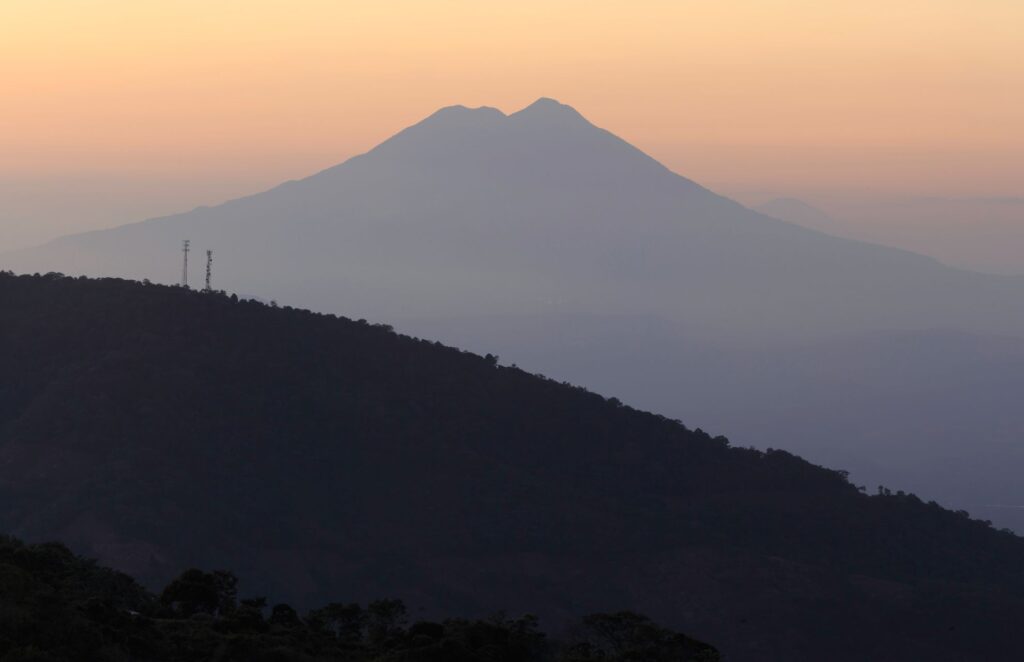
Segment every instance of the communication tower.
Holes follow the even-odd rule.
[[[183,287],[188,288],[188,257],[190,250],[190,240],[187,239],[183,241],[183,266],[182,279],[181,283]]]

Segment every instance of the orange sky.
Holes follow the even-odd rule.
[[[206,0],[0,0],[0,225],[12,222],[10,209],[32,206],[24,191],[97,188],[156,212],[189,207],[310,173],[361,151],[445,104],[490,105],[512,111],[540,96],[551,96],[576,107],[593,121],[630,140],[681,173],[718,188],[790,192],[831,189],[970,195],[1024,195],[1024,3],[1020,0]]]

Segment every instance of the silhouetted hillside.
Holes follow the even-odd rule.
[[[156,587],[185,567],[231,568],[253,589],[306,607],[342,597],[361,602],[399,594],[423,617],[535,611],[548,623],[565,622],[582,613],[630,608],[707,641],[715,641],[732,660],[903,660],[1016,659],[1024,650],[1015,629],[1024,613],[1024,540],[905,494],[864,495],[841,475],[780,451],[765,453],[729,446],[726,440],[482,357],[392,333],[387,327],[175,288],[121,281],[2,275],[0,284],[0,529],[31,540],[57,538]]]

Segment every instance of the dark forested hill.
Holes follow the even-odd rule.
[[[1016,629],[1024,613],[1024,540],[901,493],[866,496],[839,474],[785,453],[732,448],[726,440],[476,355],[395,334],[385,327],[199,292],[123,281],[0,275],[0,529],[30,540],[59,539],[156,587],[185,567],[230,568],[251,588],[307,607],[340,597],[362,601],[401,594],[416,614],[486,614],[498,608],[537,612],[550,626],[590,611],[634,609],[720,647],[730,660],[905,660],[1018,659],[1024,651]]]

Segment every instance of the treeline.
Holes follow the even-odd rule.
[[[59,543],[28,545],[10,537],[0,537],[0,659],[4,662],[222,661],[469,662],[588,661],[711,662],[721,659],[713,647],[667,629],[638,614],[627,612],[588,615],[561,637],[552,639],[539,630],[536,616],[510,618],[502,613],[481,621],[456,618],[412,621],[402,600],[379,600],[368,604],[334,603],[301,614],[288,604],[271,604],[263,597],[239,599],[237,578],[229,572],[188,569],[157,595],[148,592],[128,576],[79,557]]]

